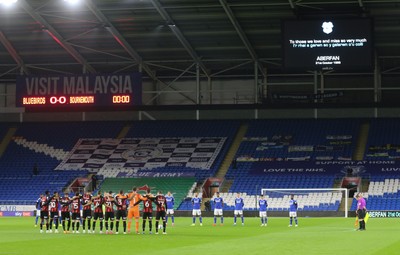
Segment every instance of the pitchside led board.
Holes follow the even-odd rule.
[[[339,19],[325,18],[327,19],[299,20],[286,20],[282,22],[283,48],[284,69],[295,71],[327,70],[350,71],[355,71],[372,70],[373,64],[372,20],[367,18],[349,19]]]
[[[17,77],[16,84],[16,107],[23,107],[27,110],[46,110],[59,109],[74,110],[117,109],[141,104],[142,94],[142,77],[140,72],[125,74],[90,74],[74,75],[22,76]]]

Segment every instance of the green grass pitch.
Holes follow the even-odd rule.
[[[212,226],[213,218],[203,218],[203,227],[197,226],[191,228],[191,218],[176,218],[174,227],[167,226],[167,235],[146,235],[129,234],[125,235],[85,234],[54,234],[39,233],[39,227],[34,228],[34,218],[2,217],[0,221],[0,254],[32,254],[36,255],[57,254],[126,254],[177,255],[181,254],[190,255],[200,255],[271,254],[364,254],[400,254],[400,244],[399,223],[398,219],[370,219],[367,225],[367,231],[355,231],[354,224],[354,218],[299,218],[299,227],[288,227],[288,218],[269,218],[268,227],[261,227],[259,218],[246,218],[244,227],[240,225],[234,226],[232,217],[226,217],[224,226]]]

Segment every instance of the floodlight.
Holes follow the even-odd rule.
[[[16,3],[18,0],[0,0],[0,4],[6,6],[10,6]]]

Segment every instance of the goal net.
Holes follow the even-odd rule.
[[[344,188],[313,188],[309,189],[305,188],[293,189],[274,189],[262,188],[260,193],[264,195],[268,202],[268,209],[274,211],[288,211],[290,196],[293,195],[298,204],[298,211],[309,211],[324,212],[335,211],[347,218],[348,216],[348,190]]]

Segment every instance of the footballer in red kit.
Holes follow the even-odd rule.
[[[82,223],[83,233],[85,233],[86,221],[87,219],[87,227],[88,233],[91,233],[91,224],[92,212],[91,207],[92,201],[92,196],[90,192],[88,191],[82,196],[81,203],[83,208],[82,219]]]
[[[167,205],[165,196],[163,195],[161,191],[159,191],[157,195],[154,199],[156,206],[156,211],[157,209],[156,216],[156,234],[158,234],[159,224],[160,219],[162,220],[163,234],[166,234],[166,217]]]
[[[104,194],[105,202],[105,223],[106,233],[108,234],[112,234],[113,232],[114,221],[115,219],[114,214],[114,210],[115,200],[112,196],[112,191],[109,192]],[[110,231],[109,228],[109,221],[110,223]]]
[[[93,234],[95,231],[97,219],[98,220],[100,221],[100,232],[98,233],[102,234],[103,226],[104,214],[103,209],[104,199],[102,195],[100,193],[99,195],[92,197],[92,202],[94,209],[94,213],[92,230]]]
[[[116,234],[118,234],[120,220],[122,217],[124,234],[126,234],[126,229],[127,209],[127,204],[128,196],[124,194],[123,190],[120,190],[119,195],[118,193],[115,197],[116,207],[117,207],[116,216]]]
[[[152,194],[150,193],[150,189],[148,189],[146,195],[144,195],[141,199],[134,204],[140,204],[138,203],[143,202],[143,206],[142,213],[143,211],[142,219],[143,217],[142,228],[142,232],[144,235],[145,231],[146,222],[148,219],[149,225],[149,233],[152,234],[152,215],[153,209],[152,202],[151,197],[152,199]]]
[[[52,232],[53,221],[54,221],[55,227],[55,233],[58,233],[59,219],[59,195],[57,191],[56,191],[50,199],[49,202],[50,220],[49,224],[50,232]]]
[[[40,198],[40,220],[41,218],[40,225],[40,233],[43,233],[43,224],[46,224],[46,232],[48,232],[49,228],[49,205],[48,207],[49,202],[49,198],[48,196],[49,192],[47,190],[44,195]]]
[[[61,211],[62,225],[64,233],[69,233],[70,228],[71,224],[70,206],[72,202],[71,198],[70,198],[68,193],[66,193],[65,192],[64,197],[63,196],[60,200],[61,207]],[[67,229],[65,225],[65,224],[67,221]]]
[[[74,197],[73,196],[71,205],[72,219],[72,233],[79,233],[80,219],[80,200],[82,197],[83,196],[78,193],[76,193]],[[76,232],[75,229],[75,225],[76,227]]]

